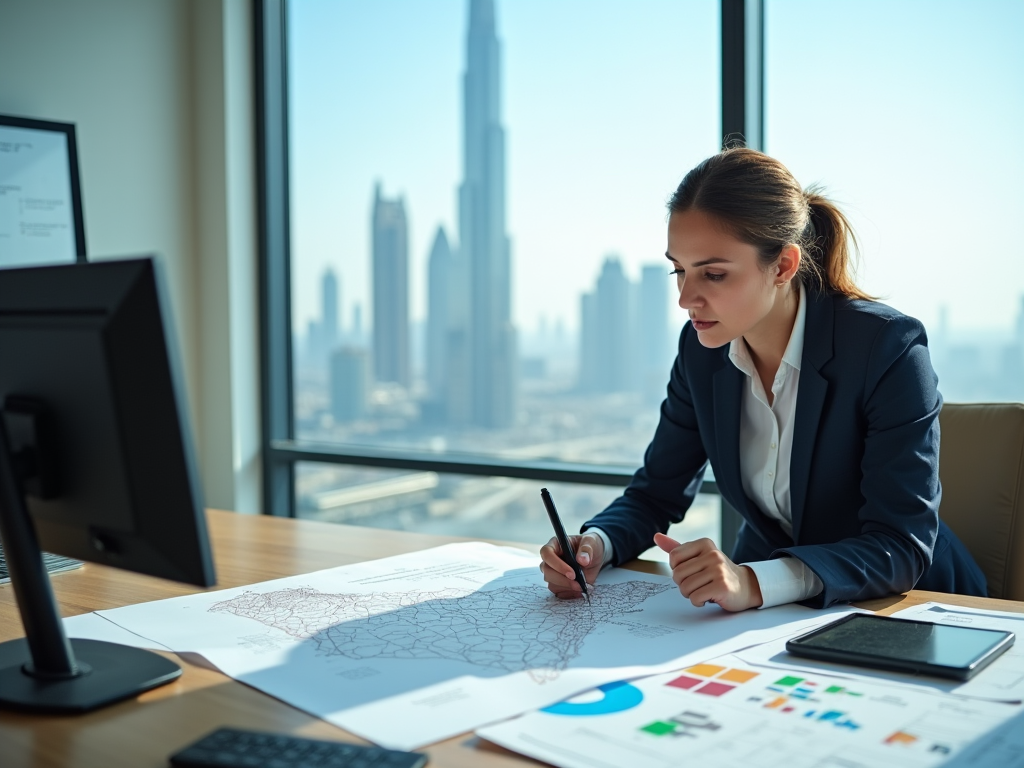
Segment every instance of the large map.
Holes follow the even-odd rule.
[[[635,611],[647,598],[670,589],[672,584],[633,580],[596,589],[592,602],[554,600],[545,588],[518,586],[471,592],[452,589],[362,593],[326,593],[308,587],[262,592],[247,591],[231,599],[211,605],[208,611],[229,613],[261,622],[297,638],[312,639],[322,653],[357,659],[447,659],[510,672],[539,669],[563,670],[577,656],[584,641],[595,628],[612,619]]]
[[[598,685],[679,668],[714,655],[708,648],[722,646],[720,653],[794,633],[779,626],[792,621],[817,623],[830,617],[796,605],[730,615],[715,606],[697,608],[682,597],[668,575],[613,568],[603,571],[590,593],[593,601],[555,599],[543,585],[536,552],[475,542],[466,542],[279,579],[103,611],[97,618],[129,638],[144,639],[154,647],[201,655],[209,664],[247,684],[371,740],[393,748],[410,749],[549,704]]]

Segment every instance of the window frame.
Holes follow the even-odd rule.
[[[255,0],[254,39],[256,94],[257,174],[261,407],[261,453],[263,469],[262,513],[287,517],[296,517],[295,468],[299,461],[482,476],[623,487],[631,481],[636,467],[620,465],[596,465],[548,461],[508,461],[476,455],[333,445],[295,439],[293,408],[293,366],[290,263],[287,66],[287,0]],[[763,145],[763,0],[720,0],[722,97],[721,130],[723,141],[746,137],[748,146],[760,149]],[[741,518],[722,498],[722,544],[734,542]],[[699,492],[719,495],[717,483],[708,477]]]

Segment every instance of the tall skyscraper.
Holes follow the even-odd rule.
[[[373,354],[375,379],[379,382],[396,382],[405,386],[410,384],[408,228],[403,198],[388,200],[382,197],[379,182],[375,188],[372,223],[373,299]]]
[[[518,374],[515,333],[511,320],[511,248],[505,221],[505,135],[501,120],[501,51],[496,32],[494,0],[470,0],[466,67],[463,84],[463,148],[464,178],[459,193],[459,217],[460,239],[454,284],[470,303],[455,325],[465,331],[468,344],[470,419],[483,427],[504,427],[514,421]]]

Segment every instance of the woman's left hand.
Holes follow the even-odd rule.
[[[706,538],[681,544],[668,536],[657,532],[654,538],[655,544],[670,554],[673,581],[677,584],[682,595],[698,607],[712,601],[727,611],[740,611],[762,605],[762,597],[758,580],[752,569],[745,566],[737,566],[711,540]]]

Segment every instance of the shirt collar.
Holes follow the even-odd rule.
[[[799,289],[799,305],[793,328],[782,361],[795,370],[800,370],[804,341],[806,321],[806,294],[802,283],[798,283]],[[755,371],[748,347],[744,339],[740,336],[730,342],[728,355],[731,362],[741,371],[747,375],[753,377]]]

